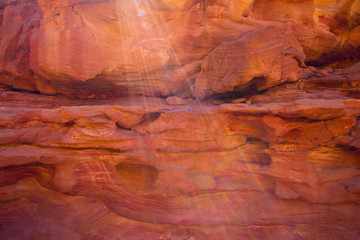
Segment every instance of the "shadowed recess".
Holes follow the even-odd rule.
[[[153,189],[159,174],[158,168],[144,164],[121,163],[119,163],[115,168],[120,177],[121,181],[128,185],[134,189],[143,192],[151,192]]]
[[[0,167],[0,187],[17,183],[20,179],[31,176],[34,176],[41,185],[48,188],[52,188],[52,179],[55,173],[55,168],[52,164],[36,163],[27,164],[18,166],[13,165],[13,166]]]

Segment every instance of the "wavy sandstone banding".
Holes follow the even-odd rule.
[[[183,1],[179,2],[169,1],[129,2],[110,0],[108,1],[65,1],[61,2],[35,1],[26,2],[16,1],[4,5],[0,47],[5,55],[0,56],[2,78],[1,82],[11,87],[50,94],[61,93],[82,98],[110,98],[117,95],[126,95],[168,96],[182,93],[185,96],[194,96],[193,86],[205,57],[224,42],[232,40],[236,36],[263,26],[273,26],[296,37],[304,51],[307,63],[317,65],[348,58],[358,59],[359,53],[358,28],[359,20],[358,1],[304,1],[300,2],[272,1]],[[337,33],[337,22],[347,22]],[[297,74],[295,68],[289,68],[293,75]],[[294,6],[300,10],[294,13]],[[271,7],[272,11],[263,11]]]
[[[175,15],[168,21],[162,21],[157,12],[145,3],[138,4],[134,2],[109,1],[105,3],[86,2],[66,7],[58,7],[51,10],[44,4],[46,15],[53,11],[53,17],[43,18],[39,31],[39,48],[34,50],[38,52],[35,61],[39,67],[34,70],[43,77],[54,79],[61,82],[71,78],[75,81],[86,81],[91,79],[104,78],[108,77],[114,88],[119,87],[134,93],[150,95],[168,95],[172,92],[188,88],[189,76],[193,74],[197,67],[191,65],[174,55],[173,45],[178,37],[175,31],[179,26],[177,22],[180,16]],[[81,27],[76,26],[76,18],[81,20]],[[143,15],[139,16],[138,11],[143,11]],[[183,69],[179,70],[173,67],[181,68],[185,65]],[[62,52],[61,57],[58,52]]]
[[[0,238],[17,240],[32,239],[90,239],[94,240],[133,239],[197,239],[201,240],[236,239],[359,239],[360,167],[360,109],[359,20],[359,0],[268,0],[191,0],[187,1],[165,0],[134,1],[96,0],[37,0],[0,0],[0,96]],[[197,93],[204,100],[195,99]]]
[[[264,27],[243,34],[232,40],[227,41],[223,43],[206,57],[202,65],[200,75],[196,78],[195,90],[198,97],[203,98],[212,94],[217,93],[227,92],[235,90],[239,91],[248,89],[256,84],[257,90],[261,90],[289,81],[296,81],[301,74],[302,70],[299,66],[303,66],[305,57],[300,46],[295,38],[284,33],[273,27]]]
[[[191,228],[191,236],[201,239],[215,239],[224,233],[210,234],[222,227],[232,236],[254,237],[253,231],[247,235],[241,230],[257,228],[258,237],[268,234],[274,238],[280,234],[274,225],[286,232],[290,239],[300,236],[310,236],[324,228],[344,239],[350,239],[358,233],[358,218],[349,212],[358,212],[358,181],[359,173],[357,153],[350,147],[330,147],[337,137],[355,137],[357,132],[354,117],[360,115],[345,109],[359,107],[359,101],[351,98],[335,99],[339,96],[328,91],[327,100],[312,98],[321,94],[301,93],[310,100],[299,100],[258,105],[239,104],[171,107],[159,104],[159,108],[126,106],[80,106],[28,109],[16,107],[2,108],[2,131],[8,128],[19,130],[9,132],[7,136],[24,131],[29,133],[41,126],[55,127],[57,136],[64,137],[61,129],[68,131],[72,129],[83,128],[89,131],[111,123],[112,131],[133,132],[134,136],[126,141],[131,142],[133,138],[148,139],[149,145],[129,145],[128,151],[119,151],[117,145],[110,141],[97,145],[91,136],[73,139],[73,143],[67,146],[50,147],[61,143],[58,139],[49,137],[47,141],[39,141],[43,134],[10,138],[2,135],[3,141],[13,139],[15,144],[0,147],[2,198],[0,219],[8,237],[21,239],[28,236],[26,231],[16,234],[15,225],[39,237],[38,229],[44,220],[52,222],[52,227],[44,227],[47,231],[46,236],[61,234],[75,240],[77,236],[96,239],[100,236],[86,230],[88,226],[96,224],[96,230],[109,238],[123,234],[121,229],[126,228],[129,239],[137,237],[139,228],[149,233],[155,229],[152,238],[169,234],[173,239],[187,234],[187,229]],[[182,144],[174,142],[166,146],[155,139],[180,139]],[[96,140],[101,142],[110,136],[99,134]],[[162,113],[154,118],[143,117],[153,113]],[[37,225],[25,226],[29,218]],[[24,217],[20,219],[19,212],[13,209],[22,209]],[[116,126],[115,122],[123,119],[122,127]],[[76,227],[68,223],[66,219],[76,222]],[[23,138],[27,138],[26,146],[21,143]],[[79,148],[79,142],[89,149]],[[217,139],[209,145],[208,139]],[[230,145],[224,144],[224,139],[228,139]],[[355,145],[354,141],[349,141],[349,146]],[[199,142],[195,151],[194,141]],[[340,161],[339,156],[348,156]],[[14,116],[16,126],[11,123]],[[316,220],[316,227],[310,224]],[[66,214],[68,208],[74,210]],[[43,215],[44,211],[52,214]],[[8,219],[10,213],[14,218]]]

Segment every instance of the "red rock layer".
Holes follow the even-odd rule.
[[[1,15],[0,44],[0,81],[3,85],[0,90],[0,239],[92,239],[96,240],[133,239],[360,239],[360,121],[359,8],[359,0],[325,1],[261,1],[174,1],[170,0],[132,1],[40,0],[36,1],[0,0]]]
[[[1,20],[0,63],[1,83],[11,87],[49,94],[62,93],[72,97],[89,98],[106,98],[123,94],[155,96],[181,95],[203,97],[225,91],[244,90],[255,85],[261,90],[299,77],[308,78],[300,74],[305,68],[303,61],[311,65],[325,64],[335,60],[359,59],[360,41],[359,33],[360,13],[359,0],[325,1],[318,0],[296,1],[264,0],[240,1],[203,0],[199,1],[182,0],[122,1],[113,0],[99,1],[73,0],[59,1],[41,0],[35,1],[1,0]],[[242,61],[244,55],[249,57]]]
[[[0,168],[1,199],[0,210],[1,235],[8,239],[185,239],[217,239],[222,238],[239,239],[358,239],[360,235],[359,215],[360,185],[359,130],[360,102],[357,98],[345,96],[351,91],[358,92],[357,87],[347,87],[324,90],[316,86],[321,80],[303,82],[302,91],[297,84],[285,85],[249,98],[253,103],[230,103],[218,105],[207,103],[188,103],[184,106],[168,106],[163,99],[135,97],[89,102],[59,99],[55,97],[5,91],[1,93]]]

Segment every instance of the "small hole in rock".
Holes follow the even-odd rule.
[[[70,120],[72,121],[69,121],[65,123],[64,124],[65,127],[71,127],[75,125],[75,121],[74,120]]]
[[[115,168],[117,172],[120,176],[121,181],[125,184],[129,186],[129,187],[138,191],[146,192],[150,192],[153,188],[158,177],[159,171],[154,167],[149,165],[143,164],[123,163],[119,163]]]
[[[127,131],[131,131],[132,129],[131,128],[127,128],[123,126],[118,122],[116,122],[116,124],[117,128],[123,130]]]

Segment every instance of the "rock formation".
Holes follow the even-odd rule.
[[[130,1],[108,0],[0,0],[0,239],[215,239],[360,239],[360,0],[268,0],[150,0]]]

